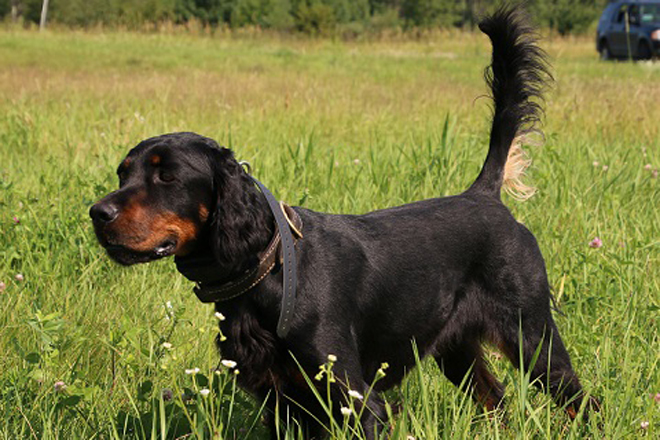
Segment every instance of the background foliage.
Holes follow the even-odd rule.
[[[51,0],[49,18],[54,22],[73,27],[86,27],[99,25],[137,28],[166,22],[180,24],[197,21],[208,27],[227,26],[233,28],[251,26],[282,31],[296,30],[311,34],[330,34],[338,32],[347,34],[386,29],[400,29],[442,27],[473,27],[479,16],[497,6],[500,1],[475,0]],[[529,7],[540,25],[551,28],[562,34],[586,31],[597,19],[608,0],[529,0]],[[12,5],[15,9],[14,19],[30,23],[39,23],[42,0],[0,0],[0,17],[12,17]]]

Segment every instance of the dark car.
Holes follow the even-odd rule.
[[[602,59],[630,58],[639,59],[649,59],[660,54],[660,1],[629,1],[614,1],[607,6],[600,19],[597,30],[596,47]]]

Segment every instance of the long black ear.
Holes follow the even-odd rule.
[[[265,249],[273,234],[273,217],[264,197],[254,184],[250,177],[235,159],[231,150],[224,148],[212,148],[212,168],[214,175],[215,204],[210,225],[213,251],[218,263],[229,272],[239,272],[247,269],[258,262],[258,253]]]

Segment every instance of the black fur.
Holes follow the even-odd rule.
[[[485,341],[499,348],[516,366],[528,369],[538,346],[541,354],[530,372],[536,384],[547,391],[574,416],[583,399],[582,389],[551,315],[549,287],[544,262],[533,234],[515,220],[499,199],[503,169],[512,140],[523,131],[531,129],[541,110],[535,99],[540,97],[547,71],[543,54],[534,42],[531,31],[515,9],[502,9],[480,25],[493,42],[492,74],[487,78],[495,100],[489,155],[476,182],[462,195],[426,200],[357,216],[324,214],[296,207],[304,223],[304,238],[298,242],[298,296],[292,329],[284,340],[275,336],[283,284],[279,267],[250,292],[215,307],[228,318],[221,325],[227,340],[218,343],[223,357],[238,362],[240,386],[264,400],[272,413],[277,406],[286,420],[291,416],[304,428],[306,438],[323,437],[324,431],[314,420],[328,421],[295,362],[312,378],[331,353],[338,359],[334,367],[338,380],[332,390],[335,411],[346,403],[347,387],[365,395],[383,361],[390,364],[385,377],[376,383],[377,392],[398,384],[415,363],[413,340],[421,357],[432,355],[450,380],[458,386],[467,375],[475,399],[491,409],[501,406],[504,386],[488,372],[481,346]],[[192,240],[174,231],[168,240],[177,246],[158,245],[181,258],[214,255],[218,271],[231,279],[256,263],[256,254],[268,244],[275,228],[265,201],[228,149],[219,149],[214,141],[188,132],[157,137],[144,142],[130,152],[131,163],[120,189],[91,208],[100,242],[118,243],[130,254],[134,238],[121,236],[139,229],[129,225],[115,228],[130,197],[144,187],[148,195],[142,203],[152,207],[157,218],[174,211],[177,220],[198,232]],[[369,439],[384,429],[387,414],[376,392],[368,400],[361,421]],[[149,163],[156,151],[162,161],[157,168],[174,173],[175,182],[159,183]],[[201,207],[211,213],[209,218],[193,213]],[[519,333],[522,331],[522,360],[519,355]],[[111,219],[113,211],[119,211],[118,220]]]
[[[520,11],[516,9],[501,8],[493,15],[483,20],[478,26],[491,40],[493,47],[492,61],[485,73],[486,82],[490,87],[494,103],[494,112],[491,132],[489,152],[483,168],[471,189],[498,197],[502,186],[503,172],[510,146],[515,137],[533,130],[535,124],[539,119],[542,109],[538,101],[542,99],[542,93],[547,83],[552,77],[549,72],[544,51],[536,43],[536,35]]]
[[[261,192],[253,185],[250,177],[246,175],[242,167],[236,161],[231,151],[223,148],[210,150],[211,154],[210,161],[213,171],[214,194],[216,194],[214,211],[210,221],[212,248],[217,261],[229,272],[241,272],[254,265],[258,260],[255,256],[267,246],[274,231],[273,217]]]

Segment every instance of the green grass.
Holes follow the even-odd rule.
[[[0,438],[68,438],[176,437],[192,432],[194,438],[265,438],[259,404],[235,388],[231,373],[211,374],[219,359],[212,343],[218,327],[210,307],[199,303],[170,260],[123,269],[111,263],[96,242],[87,213],[92,202],[116,187],[115,168],[128,149],[146,136],[187,129],[215,138],[252,164],[255,174],[281,199],[321,211],[355,213],[462,191],[475,179],[486,153],[489,112],[482,75],[491,51],[485,36],[444,32],[422,40],[349,43],[321,40],[87,33],[36,33],[0,31],[0,281],[5,283],[0,302]],[[497,374],[507,385],[506,421],[484,415],[426,360],[399,388],[387,394],[388,402],[403,406],[392,427],[395,439],[474,438],[657,438],[660,432],[660,406],[649,395],[660,392],[660,182],[645,165],[660,169],[660,128],[657,112],[660,95],[660,64],[599,63],[591,39],[544,41],[553,61],[557,83],[547,99],[546,144],[529,150],[535,162],[529,174],[539,193],[524,204],[504,198],[515,214],[538,237],[562,314],[555,317],[585,389],[603,399],[603,411],[588,424],[569,422],[561,410],[529,386],[528,380],[493,353],[489,356]],[[166,402],[159,397],[163,389],[173,390],[174,400]],[[604,247],[592,250],[587,244],[598,235]],[[334,426],[338,438],[352,426]],[[68,386],[62,393],[53,389],[59,380]],[[208,398],[197,393],[202,387],[213,390]],[[199,374],[184,374],[192,367],[200,368]]]

